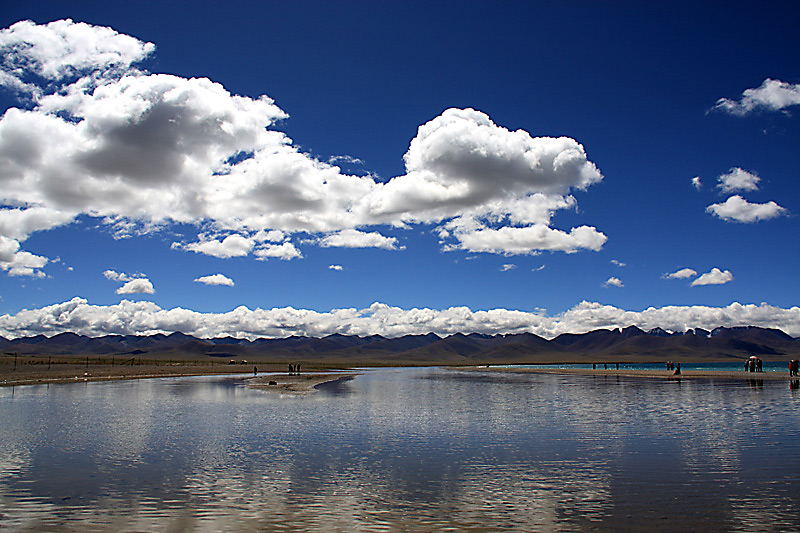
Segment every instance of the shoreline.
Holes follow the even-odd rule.
[[[15,370],[0,364],[0,387],[6,387],[104,381],[183,377],[209,375],[235,375],[247,378],[248,386],[258,389],[279,391],[293,394],[312,392],[317,385],[346,378],[351,378],[359,374],[343,368],[322,365],[316,368],[310,368],[299,375],[289,375],[284,364],[271,363],[258,365],[238,365],[169,364],[163,365],[149,364],[130,366],[88,365],[78,364],[58,365],[51,369],[37,365],[23,366]],[[449,368],[476,371],[525,373],[661,379],[669,380],[690,379],[709,379],[787,381],[800,380],[799,376],[790,376],[788,371],[755,373],[729,370],[683,370],[679,376],[668,370],[653,369],[641,370],[628,369],[550,368],[522,368],[491,366],[445,366]],[[252,366],[258,366],[258,375],[253,377]]]
[[[306,375],[321,375],[330,369],[323,366],[309,370],[307,374],[299,376],[289,376],[286,372],[286,364],[237,365],[220,364],[214,365],[190,364],[149,364],[129,366],[92,365],[72,364],[67,365],[59,364],[50,369],[38,365],[22,366],[16,369],[0,366],[0,387],[8,387],[86,382],[199,376],[206,375],[236,375],[244,378],[253,376],[253,366],[258,368],[257,378],[265,374],[275,375],[269,379],[281,378],[305,379]]]
[[[783,381],[800,380],[799,376],[789,376],[788,369],[784,372],[754,372],[722,370],[682,370],[681,374],[675,375],[673,371],[667,370],[599,369],[578,368],[572,369],[537,368],[514,368],[484,367],[469,367],[473,370],[492,372],[507,372],[526,373],[572,375],[603,376],[666,379],[678,380],[683,378],[690,379],[727,379],[756,380]]]

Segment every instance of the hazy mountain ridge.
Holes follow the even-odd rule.
[[[346,363],[366,362],[381,363],[462,363],[466,364],[512,362],[589,361],[702,360],[740,358],[753,355],[776,360],[800,357],[800,341],[779,330],[756,327],[719,327],[710,332],[698,328],[682,333],[670,333],[658,328],[648,331],[631,326],[623,329],[596,330],[581,334],[563,334],[549,340],[530,333],[501,335],[467,334],[457,333],[443,338],[433,333],[389,338],[378,335],[363,337],[335,334],[320,338],[300,337],[249,340],[232,338],[203,339],[180,333],[143,336],[127,335],[111,335],[93,338],[71,333],[63,333],[50,337],[41,335],[11,340],[0,337],[0,348],[3,352],[30,355],[66,355],[196,358],[218,358],[268,360],[334,360]]]

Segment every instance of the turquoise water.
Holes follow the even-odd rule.
[[[0,530],[218,531],[323,531],[674,530],[800,530],[800,392],[795,382],[747,380],[650,380],[605,376],[569,376],[428,369],[373,369],[351,380],[326,386],[313,395],[293,396],[248,388],[243,377],[205,377],[0,388]]]

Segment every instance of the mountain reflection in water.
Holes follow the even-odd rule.
[[[242,378],[207,377],[0,388],[0,526],[12,529],[203,530],[305,530],[352,531],[395,530],[672,529],[737,530],[800,528],[800,391],[779,380],[752,386],[743,381],[695,380],[681,382],[598,376],[563,376],[424,368],[368,370],[356,378],[323,387],[315,394],[300,396],[250,389]]]

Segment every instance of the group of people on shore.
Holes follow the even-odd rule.
[[[763,363],[761,359],[756,357],[752,357],[744,362],[745,372],[763,372]]]
[[[789,370],[790,376],[800,376],[800,361],[794,359],[789,362]]]

